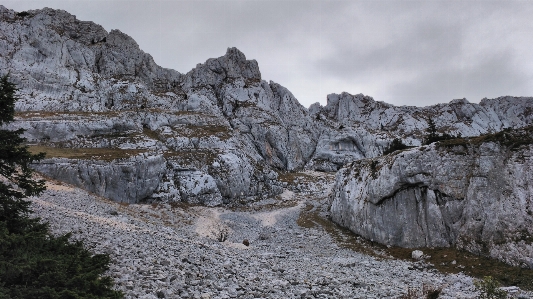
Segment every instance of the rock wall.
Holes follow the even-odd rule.
[[[533,97],[513,97],[507,96],[494,99],[482,99],[479,104],[469,102],[465,99],[457,99],[445,104],[439,104],[425,107],[403,106],[398,107],[387,103],[376,101],[371,97],[360,94],[354,95],[344,92],[340,94],[331,94],[327,96],[327,106],[322,106],[318,103],[312,105],[309,109],[311,118],[320,120],[322,133],[317,143],[317,148],[310,164],[315,167],[331,170],[337,170],[346,163],[362,158],[371,158],[381,156],[394,138],[400,138],[406,145],[417,146],[422,144],[428,128],[428,122],[430,118],[435,124],[437,131],[455,136],[467,136],[471,137],[491,133],[495,133],[507,128],[520,128],[533,124]]]
[[[32,166],[38,171],[57,179],[83,188],[96,194],[118,202],[136,203],[151,196],[154,191],[160,184],[162,177],[162,171],[165,167],[165,159],[160,155],[153,156],[153,155],[142,154],[129,158],[110,161],[55,158],[45,160]]]
[[[395,153],[374,159],[366,159],[351,163],[337,173],[331,210],[333,220],[365,238],[388,245],[407,247],[455,247],[502,260],[513,265],[533,268],[533,183],[533,131],[530,126],[527,130],[508,130],[500,133],[472,139],[460,139],[433,144]]]

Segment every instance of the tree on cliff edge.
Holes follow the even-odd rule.
[[[113,282],[110,278],[101,276],[108,269],[109,255],[95,255],[84,249],[81,242],[69,243],[69,234],[57,237],[52,236],[46,223],[41,223],[39,218],[31,218],[30,202],[25,200],[26,197],[40,194],[45,189],[43,180],[35,180],[30,165],[33,161],[44,158],[44,154],[32,155],[24,144],[25,139],[21,136],[23,129],[13,131],[0,129],[0,299],[11,298],[122,298],[122,293],[111,289]],[[17,87],[9,82],[7,75],[0,78],[0,128],[14,119],[16,95]]]

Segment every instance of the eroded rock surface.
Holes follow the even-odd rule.
[[[338,172],[333,192],[331,211],[333,220],[366,238],[385,244],[406,247],[443,247],[454,246],[478,254],[487,255],[517,266],[533,268],[533,187],[532,132],[530,127],[524,130],[509,130],[496,134],[470,139],[460,139],[437,143],[391,154],[379,158],[362,160],[352,163]]]

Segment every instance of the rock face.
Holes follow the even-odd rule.
[[[519,128],[533,124],[533,97],[502,97],[495,99],[482,99],[480,104],[470,103],[465,99],[454,100],[447,104],[441,104],[425,107],[402,106],[398,107],[383,102],[379,102],[368,96],[343,93],[327,95],[327,105],[323,107],[317,103],[312,105],[309,110],[312,118],[321,120],[323,129],[314,155],[311,164],[325,170],[336,170],[346,163],[362,158],[373,158],[381,155],[394,138],[400,138],[408,145],[421,145],[430,119],[434,122],[438,131],[455,136],[477,136],[490,133],[495,133],[507,128]]]
[[[263,80],[256,60],[248,60],[237,48],[229,48],[223,57],[209,59],[184,75],[158,66],[149,54],[143,52],[132,38],[116,29],[109,32],[93,22],[81,21],[67,12],[48,8],[18,13],[0,5],[0,68],[20,89],[16,120],[9,128],[24,128],[27,141],[45,148],[52,159],[35,168],[53,177],[68,180],[101,195],[125,202],[161,200],[166,201],[188,201],[210,205],[250,200],[282,193],[281,183],[277,179],[277,172],[304,169],[336,171],[346,164],[357,160],[381,156],[394,138],[402,138],[408,145],[420,145],[429,119],[433,119],[439,131],[466,136],[497,132],[506,127],[518,128],[532,123],[533,99],[505,97],[473,104],[463,100],[427,107],[399,107],[375,101],[369,96],[344,94],[329,94],[327,106],[315,104],[308,109],[299,104],[291,92],[279,84]],[[77,157],[55,154],[58,148],[84,148],[89,153],[95,149],[136,150],[149,160],[158,160],[164,165],[147,171],[144,162],[133,162],[132,157],[105,163],[96,154]],[[94,183],[113,179],[114,167],[123,163],[130,165],[132,173],[144,173],[157,177],[144,187],[140,183],[135,191],[127,192],[106,190],[112,186],[128,185],[136,180],[120,175],[101,186]],[[66,177],[67,174],[85,173],[85,176]]]
[[[162,171],[165,167],[165,161],[162,156],[152,156],[141,154],[128,159],[111,161],[58,159],[59,158],[48,159],[34,166],[39,171],[47,174],[59,180],[80,186],[89,191],[103,196],[112,200],[120,202],[134,203],[151,195],[161,182]]]
[[[454,246],[478,254],[488,255],[514,265],[533,268],[533,159],[533,128],[529,127],[522,130],[507,130],[500,133],[471,139],[459,139],[441,142],[404,151],[399,151],[379,158],[362,160],[352,163],[338,172],[333,190],[333,199],[331,210],[333,220],[366,238],[385,244],[406,247],[445,247]]]
[[[118,201],[135,202],[142,200],[180,200],[215,205],[220,203],[279,194],[282,190],[275,170],[291,170],[302,168],[313,154],[318,134],[305,109],[288,90],[275,83],[263,81],[256,61],[247,59],[238,49],[229,48],[225,56],[207,61],[186,74],[162,68],[155,64],[151,56],[143,52],[132,38],[117,30],[106,32],[102,27],[91,22],[84,22],[64,11],[49,9],[29,11],[21,14],[0,6],[1,49],[0,66],[20,88],[20,100],[16,103],[17,121],[10,126],[26,128],[25,137],[31,142],[52,148],[108,148],[117,150],[136,149],[145,151],[144,156],[162,162],[164,166],[145,171],[143,164],[120,159],[108,165],[91,156],[84,159],[48,160],[35,168],[53,177],[66,180]],[[130,164],[130,172],[154,176],[152,184],[135,186],[134,191],[124,192],[111,186],[127,186],[136,180],[116,174],[115,165]]]

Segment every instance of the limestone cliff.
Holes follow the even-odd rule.
[[[382,157],[357,161],[348,165],[337,173],[331,210],[333,220],[366,238],[385,244],[406,247],[447,247],[451,246],[500,259],[511,264],[533,268],[533,170],[533,127],[517,130],[508,130],[475,138],[462,138],[444,141],[403,151],[398,151]]]

